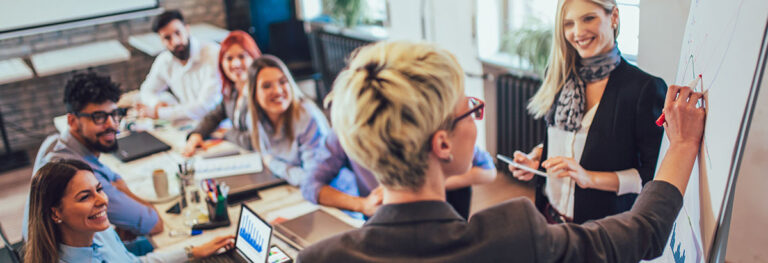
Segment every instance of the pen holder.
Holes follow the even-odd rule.
[[[206,202],[210,221],[212,222],[229,221],[229,218],[227,208],[227,199],[223,197],[219,197],[218,201],[214,203],[210,198],[206,198]]]

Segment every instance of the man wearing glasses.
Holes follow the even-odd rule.
[[[100,153],[116,151],[118,147],[116,136],[120,119],[125,115],[125,110],[118,108],[116,103],[119,99],[121,92],[117,84],[112,82],[108,76],[100,76],[94,73],[76,74],[67,82],[64,93],[64,102],[68,112],[67,117],[68,131],[60,135],[56,134],[50,136],[43,142],[37,155],[34,167],[35,172],[46,163],[58,159],[75,159],[88,163],[94,171],[95,175],[101,184],[110,201],[107,212],[109,220],[113,224],[127,236],[154,234],[162,232],[163,224],[157,212],[152,205],[133,194],[126,185],[122,177],[98,161]],[[27,235],[28,213],[28,201],[24,216],[22,233],[26,241]]]
[[[326,138],[326,146],[330,154],[311,174],[309,179],[302,185],[302,194],[308,201],[319,204],[361,213],[367,217],[371,217],[382,203],[382,193],[378,183],[371,172],[350,159],[343,150],[335,133]],[[471,185],[490,183],[496,178],[496,168],[490,155],[484,150],[475,145],[473,154],[472,167],[468,172],[462,175],[449,177],[446,181],[446,201],[465,219],[469,218],[470,207],[472,192]],[[470,111],[456,118],[453,124],[465,118],[471,118],[477,120],[482,120],[485,106],[482,100],[470,97],[468,101]]]

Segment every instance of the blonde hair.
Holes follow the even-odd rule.
[[[333,86],[333,90],[326,101],[328,105],[332,100],[331,115],[332,125],[339,138],[340,143],[349,157],[371,171],[382,185],[395,189],[417,190],[423,186],[428,162],[431,137],[437,130],[448,130],[453,119],[453,110],[464,91],[463,72],[456,58],[447,51],[431,45],[405,42],[381,42],[360,48],[353,53],[349,66],[339,74]]]
[[[579,56],[576,50],[565,40],[563,25],[566,2],[573,0],[559,0],[557,10],[551,50],[547,70],[542,85],[530,101],[527,107],[528,111],[536,118],[541,118],[549,111],[555,99],[555,97],[565,83],[570,74],[574,74],[577,78],[579,77],[575,70],[575,66]],[[616,7],[616,0],[587,0],[598,5],[604,9],[609,15]],[[618,37],[619,31],[618,23],[614,31],[614,40]]]
[[[260,145],[258,124],[263,110],[256,99],[258,78],[259,73],[265,68],[274,68],[278,69],[284,74],[288,81],[291,88],[289,89],[292,94],[292,100],[287,110],[282,114],[280,122],[276,123],[275,132],[278,133],[283,132],[292,142],[295,138],[293,132],[294,120],[298,119],[303,109],[301,105],[303,98],[303,94],[299,89],[294,79],[284,63],[278,58],[271,55],[262,55],[254,60],[249,70],[249,74],[250,84],[248,88],[247,100],[248,108],[251,118],[251,145],[254,151],[260,151]]]

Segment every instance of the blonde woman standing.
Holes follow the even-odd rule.
[[[622,58],[617,46],[616,39],[619,33],[619,14],[615,0],[559,0],[554,38],[548,69],[542,86],[529,103],[528,110],[537,118],[545,118],[547,125],[547,134],[544,142],[527,155],[519,152],[515,153],[515,161],[536,169],[543,168],[552,176],[538,179],[536,200],[537,206],[550,223],[563,222],[573,222],[580,223],[629,210],[644,184],[652,180],[656,166],[663,129],[655,125],[654,121],[661,113],[667,88],[663,80],[645,73]],[[526,181],[533,178],[534,174],[509,166],[516,178]]]

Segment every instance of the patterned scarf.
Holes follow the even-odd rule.
[[[586,83],[598,81],[607,77],[621,63],[621,55],[615,42],[614,48],[607,53],[588,58],[582,59],[577,63],[576,68],[579,78],[572,74],[570,74],[545,119],[548,126],[554,126],[560,129],[571,132],[578,131],[581,127],[581,122],[586,110]]]

